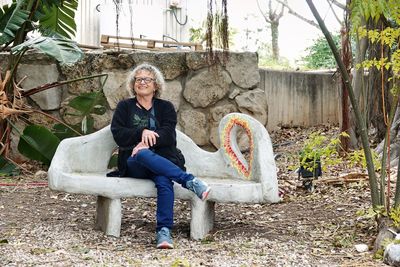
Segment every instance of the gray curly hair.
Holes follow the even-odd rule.
[[[136,93],[134,89],[135,78],[136,74],[140,71],[145,70],[149,72],[154,75],[155,81],[156,90],[154,96],[154,97],[159,98],[161,93],[165,88],[165,82],[164,77],[160,70],[154,66],[149,64],[150,63],[142,63],[134,68],[129,74],[127,80],[126,85],[127,83],[127,89],[131,97],[137,96],[136,95]]]

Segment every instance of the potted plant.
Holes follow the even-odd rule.
[[[302,182],[305,189],[306,189],[310,192],[314,191],[313,180],[317,178],[322,175],[322,171],[327,169],[327,167],[333,165],[337,164],[341,162],[341,158],[338,152],[338,148],[340,145],[340,136],[348,136],[345,132],[341,133],[338,137],[333,138],[329,138],[321,132],[313,132],[310,136],[304,143],[299,156],[299,162],[300,166],[298,169],[299,178]]]

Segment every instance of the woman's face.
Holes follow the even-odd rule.
[[[154,75],[150,72],[146,70],[139,70],[136,74],[133,81],[134,85],[133,87],[135,92],[137,96],[143,97],[148,96],[153,96],[155,92],[157,89]]]

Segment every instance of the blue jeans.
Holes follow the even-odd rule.
[[[164,227],[171,229],[173,225],[173,215],[174,199],[173,180],[186,188],[186,182],[195,178],[194,176],[185,172],[172,162],[148,149],[142,149],[137,154],[132,157],[129,157],[127,161],[127,175],[130,177],[146,179],[152,179],[157,189],[157,210],[156,214],[157,222],[157,231]]]

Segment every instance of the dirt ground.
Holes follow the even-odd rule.
[[[325,173],[316,184],[315,192],[310,193],[303,189],[296,174],[287,169],[293,159],[293,153],[297,151],[302,139],[315,129],[309,129],[299,135],[299,129],[286,129],[284,134],[271,134],[275,153],[280,155],[277,160],[279,183],[282,194],[282,202],[275,204],[216,204],[216,217],[214,230],[202,241],[189,240],[189,224],[190,210],[187,202],[177,200],[175,208],[174,250],[155,250],[155,199],[123,199],[123,218],[120,238],[109,237],[94,229],[95,196],[75,195],[51,191],[41,183],[45,183],[47,179],[33,176],[20,176],[12,179],[0,178],[0,183],[9,185],[0,187],[0,266],[385,266],[381,260],[374,259],[371,252],[356,252],[355,244],[366,244],[372,248],[376,229],[373,220],[359,217],[356,213],[369,207],[370,199],[367,182],[360,170],[347,168],[343,165],[336,167]],[[339,177],[351,172],[355,182],[340,181]],[[324,131],[334,133],[337,129],[327,126]]]

